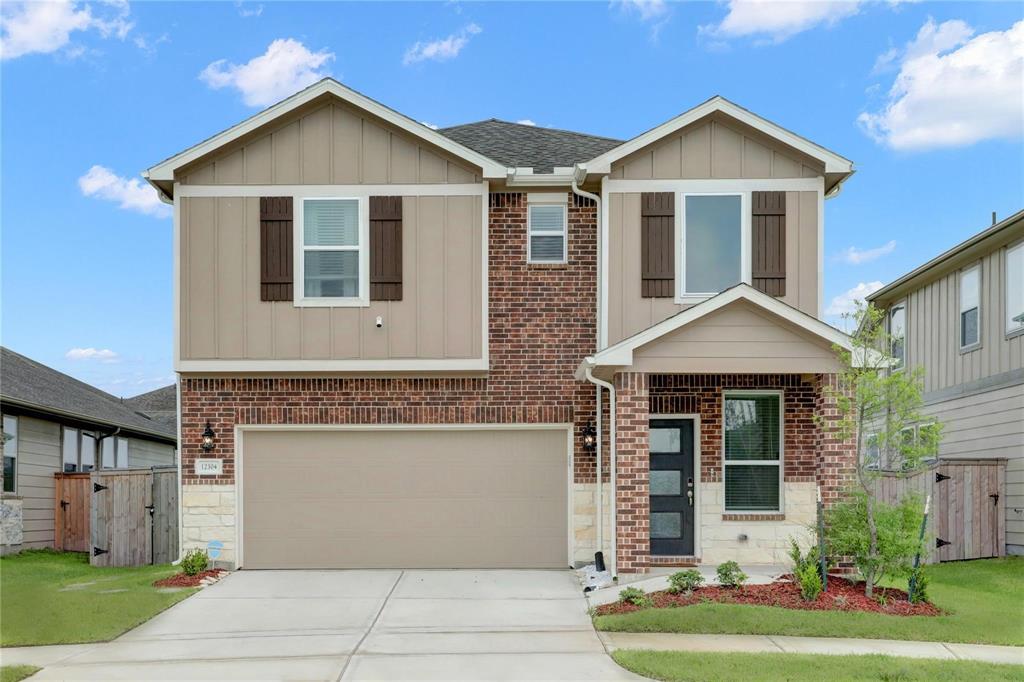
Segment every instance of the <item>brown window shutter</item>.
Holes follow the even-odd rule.
[[[260,207],[261,301],[292,301],[293,295],[293,197],[260,197]]]
[[[371,196],[369,200],[370,240],[370,300],[402,300],[402,196]]]
[[[674,297],[675,255],[675,195],[671,192],[643,193],[641,199],[641,293],[643,297],[659,298],[666,297]]]
[[[778,297],[784,296],[786,292],[786,192],[752,192],[752,283],[755,288],[767,294]]]

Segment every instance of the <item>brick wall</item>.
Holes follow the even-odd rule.
[[[646,572],[650,556],[649,513],[649,398],[648,375],[643,373],[620,373],[615,376],[616,399],[617,461],[616,506],[617,568],[620,573]]]

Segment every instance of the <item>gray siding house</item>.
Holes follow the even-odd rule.
[[[938,457],[950,459],[1006,458],[1007,462],[1006,487],[1006,538],[1008,554],[1024,554],[1024,210],[975,235],[869,296],[868,301],[888,312],[890,331],[903,341],[893,351],[906,367],[924,366],[925,414],[945,424]]]
[[[6,553],[32,548],[52,547],[54,542],[54,473],[117,468],[144,468],[176,465],[176,386],[170,386],[132,398],[123,400],[32,360],[7,348],[0,348],[0,407],[3,423],[3,453],[2,496],[0,500],[0,550]]]

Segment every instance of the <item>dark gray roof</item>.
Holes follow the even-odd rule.
[[[437,131],[456,142],[507,166],[514,167],[532,167],[536,173],[552,173],[554,167],[571,167],[575,163],[590,160],[621,144],[621,140],[575,132],[489,119],[484,121],[454,126]]]
[[[163,440],[176,440],[176,426],[173,416],[169,424],[165,419],[155,418],[134,406],[130,399],[123,401],[119,398],[28,358],[5,347],[0,347],[0,400],[36,411],[103,426],[118,427],[142,435],[154,435]],[[156,391],[174,390],[173,386]]]
[[[144,413],[153,419],[161,422],[173,429],[176,428],[177,402],[177,388],[175,383],[158,389],[129,398],[124,399],[123,403],[135,410]]]

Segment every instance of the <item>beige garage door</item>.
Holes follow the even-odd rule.
[[[556,568],[568,565],[568,483],[567,434],[565,429],[252,431],[244,433],[241,467],[242,523],[242,564],[244,568],[464,568]]]

